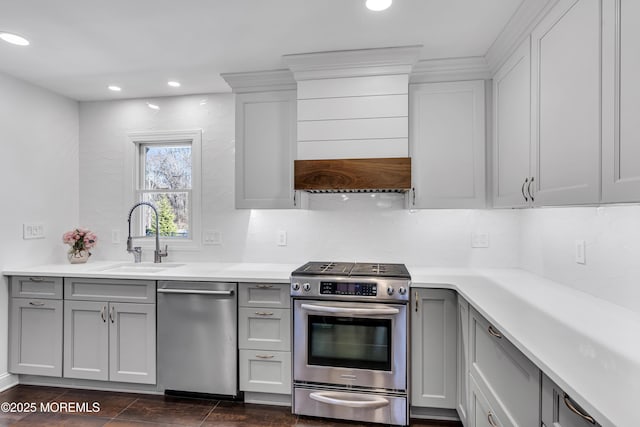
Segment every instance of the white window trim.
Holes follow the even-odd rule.
[[[137,193],[140,182],[140,145],[156,143],[163,144],[174,142],[186,142],[191,144],[192,156],[192,189],[191,193],[192,205],[190,232],[191,239],[164,239],[160,236],[161,249],[168,245],[170,255],[172,250],[185,251],[201,249],[202,219],[202,173],[201,163],[202,141],[202,129],[194,129],[190,130],[160,131],[144,131],[130,132],[126,135],[135,148],[132,161],[133,171],[130,189],[130,201],[129,210],[137,201]],[[134,239],[134,246],[140,246],[146,250],[155,248],[155,237]]]

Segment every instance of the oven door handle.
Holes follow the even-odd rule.
[[[389,400],[379,396],[366,396],[366,398],[361,400],[350,400],[351,394],[347,393],[331,392],[314,392],[309,394],[310,398],[319,402],[337,406],[341,406],[353,408],[360,408],[375,409],[387,406],[389,405]],[[340,397],[347,397],[345,398]]]
[[[349,307],[329,306],[310,304],[301,304],[301,308],[307,311],[338,314],[350,314],[367,316],[368,315],[391,315],[398,314],[399,310],[393,307],[375,308],[357,308]]]

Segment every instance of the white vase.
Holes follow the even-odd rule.
[[[74,264],[86,263],[89,258],[90,254],[91,253],[87,250],[74,250],[76,251],[70,251],[68,254],[69,263]]]

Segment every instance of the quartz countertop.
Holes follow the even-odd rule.
[[[516,269],[449,269],[408,266],[412,279],[412,288],[443,288],[455,290],[495,326],[521,351],[605,427],[630,427],[638,424],[635,405],[640,399],[640,314],[525,271]],[[83,264],[55,264],[3,270],[5,276],[18,275],[140,279],[287,283],[291,272],[297,268],[298,264],[246,263],[168,263],[164,264],[115,262],[100,261]]]

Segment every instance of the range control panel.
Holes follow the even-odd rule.
[[[320,286],[320,295],[340,295],[363,296],[377,296],[377,283],[343,282],[321,281]]]

